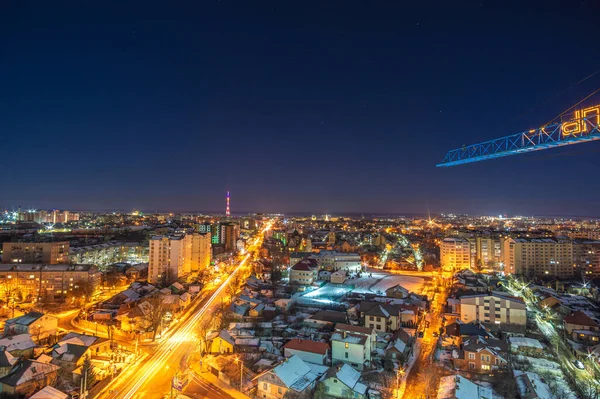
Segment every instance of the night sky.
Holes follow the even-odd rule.
[[[583,144],[444,169],[434,167],[448,150],[540,126],[600,86],[600,73],[580,84],[576,83],[600,68],[600,5],[594,1],[533,2],[477,1],[201,1],[178,2],[38,1],[5,1],[0,4],[0,207],[65,208],[79,210],[224,211],[224,192],[231,189],[233,213],[242,211],[339,213],[343,212],[390,213],[462,212],[475,214],[598,215],[600,143]],[[599,95],[586,105],[600,103]]]

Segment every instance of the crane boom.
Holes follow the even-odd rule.
[[[506,156],[591,141],[600,139],[600,105],[575,111],[574,118],[560,123],[550,124],[539,128],[484,142],[467,146],[449,151],[436,167],[446,167],[496,158]]]

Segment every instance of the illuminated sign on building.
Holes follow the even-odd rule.
[[[594,126],[600,125],[600,105],[590,107],[580,110],[575,111],[575,115],[574,120],[562,124],[562,130],[563,136],[575,135],[587,132],[589,127]]]

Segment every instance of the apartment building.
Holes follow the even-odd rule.
[[[587,278],[593,278],[600,277],[600,241],[588,240],[576,240],[573,247],[574,261],[578,274],[582,274]]]
[[[231,222],[229,223],[224,223],[219,226],[220,230],[220,243],[225,245],[225,251],[230,252],[236,251],[236,244],[238,239],[240,235],[240,229],[239,225]]]
[[[487,323],[493,325],[513,325],[525,328],[526,324],[526,307],[524,301],[520,298],[499,295],[493,294],[487,294],[469,295],[460,297],[460,310],[461,320],[465,323],[476,322]]]
[[[456,271],[471,267],[471,253],[470,244],[467,239],[458,237],[451,237],[443,240],[440,245],[440,255],[441,265],[445,271]]]
[[[173,282],[186,275],[203,269],[209,266],[211,258],[211,254],[210,235],[206,233],[197,233],[187,234],[182,233],[169,236],[155,236],[150,239],[149,261],[148,274],[148,282],[155,284],[161,282]]]
[[[503,255],[504,269],[506,273],[533,277],[550,276],[561,278],[569,278],[573,276],[575,263],[574,265],[573,241],[569,240],[563,240],[548,238],[507,238],[503,240]]]
[[[50,302],[62,300],[71,294],[86,295],[92,294],[102,282],[101,273],[95,265],[70,265],[66,264],[58,265],[28,264],[0,264],[0,296],[5,297],[8,291],[17,288],[22,294],[24,299],[39,299]]]
[[[94,264],[101,268],[115,263],[119,263],[123,262],[135,264],[148,262],[148,246],[133,242],[125,242],[111,241],[100,244],[70,248],[69,257],[70,263],[79,264]]]
[[[502,243],[499,238],[487,237],[473,237],[468,239],[470,246],[470,251],[471,253],[470,258],[471,268],[476,269],[480,267],[494,269],[498,266],[501,261],[502,249]]]
[[[63,241],[61,242],[9,242],[3,243],[3,263],[8,264],[16,263],[39,264],[63,264],[68,263],[69,249],[69,242]]]

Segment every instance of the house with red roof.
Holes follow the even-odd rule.
[[[316,281],[318,277],[318,271],[319,267],[317,261],[312,258],[304,258],[291,267],[289,280],[291,284],[292,283],[303,285],[312,285],[314,281]]]
[[[284,356],[288,358],[294,355],[300,357],[303,361],[316,364],[325,365],[330,349],[329,343],[294,338],[284,345]]]
[[[563,318],[564,326],[567,333],[571,335],[574,341],[594,345],[598,345],[600,342],[600,320],[593,314],[589,312],[579,310],[568,315]]]

